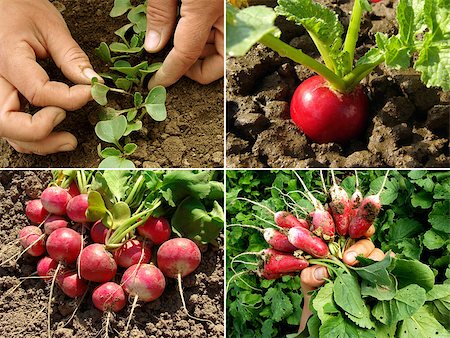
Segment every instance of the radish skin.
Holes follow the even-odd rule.
[[[67,190],[69,194],[70,194],[72,198],[78,195],[80,195],[80,192],[76,183],[73,181],[69,186],[68,190]]]
[[[88,195],[86,194],[81,194],[74,197],[68,202],[66,210],[67,214],[67,215],[72,221],[82,223],[87,223],[86,212],[88,208]]]
[[[80,234],[73,230],[69,228],[59,228],[54,231],[49,235],[47,239],[46,246],[49,256],[56,261],[65,263],[70,264],[75,262],[80,252],[82,243],[82,239]]]
[[[95,288],[92,294],[92,300],[95,307],[99,310],[103,312],[108,311],[119,312],[125,307],[126,303],[126,297],[122,287],[116,283],[112,282],[107,282],[100,285]]]
[[[293,252],[298,249],[290,243],[287,236],[281,232],[271,228],[267,228],[263,230],[263,234],[264,238],[268,244],[272,246],[275,249],[280,251],[293,253]]]
[[[41,230],[35,226],[27,226],[20,230],[19,235],[20,242],[22,246],[26,251],[30,255],[36,257],[43,255],[46,251],[44,237]]]
[[[335,225],[331,214],[322,207],[321,209],[317,209],[309,214],[308,219],[312,226],[312,232],[316,235],[323,238],[324,240],[329,241],[333,239],[335,234]]]
[[[152,264],[135,264],[128,268],[124,273],[121,280],[121,284],[126,293],[132,296],[136,296],[140,300],[147,302],[153,301],[161,296],[165,288],[165,279],[162,271]]]
[[[88,287],[85,281],[79,278],[76,272],[71,271],[67,271],[56,275],[56,279],[58,284],[62,290],[68,297],[73,298],[77,298],[82,296],[86,292]]]
[[[339,235],[346,236],[348,232],[348,229],[352,215],[352,203],[348,197],[347,191],[338,185],[337,185],[333,171],[331,171],[333,180],[333,186],[329,190],[329,194],[331,201],[329,204],[330,209],[330,213],[332,216],[336,230]]]
[[[169,223],[166,219],[162,217],[156,218],[150,216],[146,222],[142,225],[137,228],[140,235],[152,241],[154,244],[159,245],[163,243],[169,239],[171,235],[171,227]]]
[[[41,201],[44,208],[50,213],[57,215],[64,215],[66,212],[66,208],[68,203],[72,197],[66,190],[58,186],[52,186],[47,188],[42,192],[41,197]]]
[[[193,272],[199,265],[201,261],[201,254],[197,245],[191,240],[184,238],[175,238],[163,243],[158,250],[157,255],[157,260],[158,266],[166,277],[177,278],[178,274],[180,274],[182,278]]]
[[[81,251],[78,262],[79,269],[81,277],[89,281],[104,283],[113,279],[117,271],[117,266],[112,254],[106,250],[105,246],[101,244],[95,243],[88,246]]]
[[[142,263],[149,263],[151,259],[152,254],[151,247],[148,243],[143,243],[135,239],[131,239],[124,243],[119,249],[114,252],[114,258],[118,266],[125,268],[127,268],[135,264]]]
[[[286,211],[280,211],[275,213],[274,218],[275,223],[279,226],[283,228],[302,227],[306,229],[309,229],[309,225],[307,221],[303,219],[299,219],[292,214]]]
[[[93,242],[101,244],[105,244],[106,239],[109,229],[99,220],[100,221],[95,222],[90,231],[90,235]]]
[[[57,268],[58,266],[58,262],[47,256],[42,258],[41,258],[37,264],[37,273],[44,281],[48,282],[52,280],[52,276],[54,272]]]
[[[326,257],[329,254],[328,247],[324,241],[320,238],[316,236],[308,230],[303,228],[291,228],[288,233],[288,237],[290,242],[299,249],[305,252],[310,254],[315,257],[320,258]]]
[[[26,207],[25,212],[28,218],[31,222],[36,224],[40,224],[45,221],[46,218],[49,214],[49,212],[43,207],[42,202],[40,199],[30,200],[26,205]]]
[[[67,220],[62,217],[63,216],[54,215],[50,215],[47,219],[44,224],[44,230],[45,234],[49,235],[54,231],[57,229],[62,228],[67,228],[68,224]]]
[[[290,274],[274,273],[276,274],[269,273],[263,269],[261,270],[257,270],[257,272],[256,272],[259,277],[269,280],[272,280],[277,279]]]
[[[296,257],[291,254],[285,253],[272,249],[266,249],[263,253],[264,266],[263,270],[269,274],[283,274],[296,273],[301,271],[309,265],[308,261],[301,257]]]

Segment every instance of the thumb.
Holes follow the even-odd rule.
[[[178,0],[148,0],[147,11],[147,29],[144,47],[148,52],[158,52],[164,47],[172,35],[173,33],[176,21]]]

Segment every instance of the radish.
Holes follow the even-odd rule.
[[[105,227],[101,220],[100,220],[96,222],[95,222],[93,226],[91,227],[90,234],[92,240],[96,243],[105,244],[105,243],[109,229]]]
[[[299,272],[305,268],[309,265],[308,261],[301,257],[295,257],[294,255],[285,253],[272,249],[265,249],[263,252],[264,267],[264,271],[270,275],[283,274],[295,273]]]
[[[74,197],[68,202],[66,210],[67,214],[67,215],[72,221],[82,223],[87,223],[86,212],[88,208],[88,195],[86,194],[81,194]]]
[[[274,214],[274,220],[277,225],[283,228],[302,227],[306,229],[309,229],[309,225],[307,221],[303,219],[299,219],[292,214],[286,211],[279,211]]]
[[[349,230],[349,234],[351,238],[359,238],[363,237],[366,232],[371,226],[378,215],[381,209],[381,204],[380,195],[387,181],[389,170],[388,170],[384,178],[381,188],[377,194],[368,196],[363,199],[357,210],[356,215],[352,219],[350,223]]]
[[[26,205],[26,207],[25,211],[28,218],[32,223],[41,224],[46,218],[49,214],[49,212],[43,207],[42,202],[40,199],[30,200]]]
[[[25,251],[32,256],[37,257],[42,255],[46,252],[45,245],[44,236],[39,228],[35,226],[27,226],[20,230],[19,235],[20,242]]]
[[[352,195],[351,199],[352,209],[354,210],[353,215],[353,217],[356,213],[356,211],[360,204],[363,198],[361,191],[359,189],[359,183],[357,171],[355,169],[355,182],[356,188],[355,186],[355,191]]]
[[[305,252],[310,254],[315,257],[322,258],[327,256],[329,252],[326,243],[320,238],[316,236],[308,230],[303,228],[297,227],[289,229],[288,236],[289,241],[297,248]]]
[[[37,272],[40,277],[45,281],[49,281],[52,279],[52,275],[53,273],[56,269],[58,265],[58,262],[47,256],[42,258],[41,258],[37,264]]]
[[[66,271],[57,275],[56,279],[58,284],[62,290],[68,297],[73,298],[77,298],[83,296],[86,291],[88,286],[84,280],[79,278],[76,272],[70,271]]]
[[[92,294],[92,300],[95,307],[99,310],[103,312],[108,311],[118,312],[124,308],[126,304],[126,299],[125,294],[121,286],[113,282],[107,282],[100,285],[95,288]]]
[[[65,263],[70,264],[75,262],[80,252],[82,244],[82,238],[80,234],[73,230],[69,228],[59,228],[54,231],[49,235],[47,239],[46,246],[49,256],[56,261]]]
[[[66,228],[68,225],[68,221],[61,216],[55,215],[50,215],[46,220],[44,224],[44,230],[45,234],[49,235],[54,231],[57,229],[62,228]]]
[[[346,191],[336,183],[336,181],[333,170],[331,171],[333,182],[333,186],[329,189],[329,193],[331,200],[329,205],[336,229],[339,235],[346,236],[348,232],[349,225],[352,214],[352,203],[348,197],[348,195]]]
[[[139,241],[135,239],[131,239],[124,243],[119,249],[114,252],[114,258],[118,266],[125,268],[127,268],[134,264],[143,263],[149,263],[152,255],[151,247],[148,243],[144,243]]]
[[[95,243],[88,246],[82,250],[79,257],[78,264],[81,277],[87,280],[101,283],[109,281],[113,279],[117,271],[117,266],[112,254],[106,250],[105,246],[101,244]]]
[[[290,274],[274,273],[269,273],[263,269],[259,270],[256,271],[256,272],[259,277],[269,280],[272,280],[277,279]]]
[[[80,191],[75,181],[72,181],[70,184],[68,189],[67,190],[69,194],[70,194],[72,198],[78,195],[80,195]]]
[[[297,126],[307,136],[312,140],[319,143],[340,142],[346,142],[351,139],[357,137],[364,129],[368,116],[367,112],[368,106],[368,99],[361,87],[357,87],[352,91],[348,93],[340,93],[332,89],[327,81],[321,76],[315,75],[302,82],[295,91],[291,101],[290,112],[292,120]]]
[[[44,208],[49,212],[53,214],[60,215],[64,215],[66,212],[66,207],[68,203],[72,196],[64,189],[58,186],[50,186],[43,191],[41,195],[41,201]]]
[[[162,217],[156,218],[150,216],[146,222],[142,225],[137,228],[140,235],[146,238],[151,240],[154,244],[158,245],[163,243],[169,239],[171,234],[171,227],[169,223],[166,219]]]

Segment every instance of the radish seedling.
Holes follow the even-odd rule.
[[[253,6],[240,10],[227,3],[227,35],[226,39],[227,53],[231,56],[243,56],[255,43],[259,42],[286,57],[309,68],[317,74],[300,84],[292,97],[290,109],[292,120],[309,138],[316,142],[346,142],[362,133],[367,120],[368,99],[360,85],[361,81],[379,65],[384,62],[390,68],[406,68],[410,66],[411,56],[415,55],[414,68],[421,73],[421,79],[428,86],[438,86],[446,90],[450,89],[449,63],[445,46],[449,38],[448,33],[440,24],[449,8],[447,0],[421,1],[400,0],[396,9],[397,13],[398,35],[390,36],[383,33],[375,33],[376,46],[369,49],[366,54],[355,61],[355,52],[362,19],[365,12],[371,11],[371,6],[368,0],[355,0],[353,6],[347,32],[343,38],[344,29],[336,14],[324,6],[311,0],[278,0],[278,6],[274,9],[262,6]],[[324,63],[318,61],[281,40],[279,30],[274,24],[277,15],[283,16],[306,29],[320,54]]]

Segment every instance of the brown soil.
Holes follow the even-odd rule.
[[[311,71],[281,56],[261,45],[253,47],[247,55],[239,58],[227,58],[227,167],[437,167],[446,167],[450,166],[449,147],[449,94],[433,88],[426,88],[420,81],[419,74],[413,70],[393,71],[380,66],[363,81],[371,102],[367,130],[362,136],[345,145],[333,143],[317,144],[307,139],[289,119],[289,102],[294,91],[300,82],[312,75]],[[384,0],[373,5],[373,12],[363,21],[357,56],[363,55],[374,43],[374,34],[378,31],[396,35],[394,1]],[[281,39],[300,49],[319,60],[318,52],[304,29],[278,18],[277,23],[283,33]],[[320,2],[334,9],[339,15],[342,23],[347,27],[353,0],[321,0]],[[249,1],[254,4],[276,5],[276,0]]]
[[[183,280],[184,293],[188,309],[192,315],[212,321],[214,324],[189,319],[183,310],[174,280],[167,280],[166,292],[157,300],[150,303],[140,303],[136,309],[130,325],[130,337],[223,337],[224,332],[223,319],[223,239],[221,239],[220,249],[209,248],[203,255],[202,263],[197,271]],[[41,279],[27,279],[11,294],[5,296],[5,292],[19,283],[21,277],[30,276],[36,269],[37,259],[25,254],[17,263],[0,269],[0,337],[22,337],[26,338],[47,337],[46,310],[49,294],[49,287]],[[17,171],[11,172],[3,171],[0,176],[0,262],[20,251],[18,244],[10,244],[15,240],[20,229],[29,224],[24,211],[26,201],[38,197],[51,178],[50,171]],[[91,285],[87,296],[71,321],[66,324],[76,306],[76,301],[68,298],[55,286],[52,317],[52,330],[54,338],[89,337],[100,337],[105,319],[101,312],[94,308],[90,296],[95,285]],[[110,326],[110,337],[122,337],[131,306],[127,307],[112,318]]]
[[[155,122],[147,117],[143,120],[144,126],[141,131],[131,134],[132,140],[140,146],[130,159],[139,167],[149,168],[168,167],[223,167],[223,79],[204,86],[183,77],[179,82],[168,88],[167,103],[168,118],[163,122]],[[97,167],[101,160],[97,154],[97,146],[100,142],[94,131],[93,117],[98,114],[99,107],[94,101],[80,110],[68,113],[68,118],[57,128],[73,133],[77,138],[79,143],[77,149],[70,153],[62,153],[46,156],[31,155],[17,153],[5,140],[0,140],[0,167],[44,168],[49,167],[75,167],[84,168]],[[115,30],[121,27],[123,19],[109,18],[109,13],[114,0],[62,0],[53,2],[60,8],[65,8],[62,13],[74,38],[88,55],[95,69],[100,72],[108,70],[100,59],[93,50],[103,41],[109,43],[118,39],[114,34]],[[65,81],[56,67],[50,62],[44,62],[45,68],[53,79]],[[162,61],[169,50],[168,48],[155,55],[147,55],[150,61]],[[130,102],[119,102],[120,108],[130,108]]]

